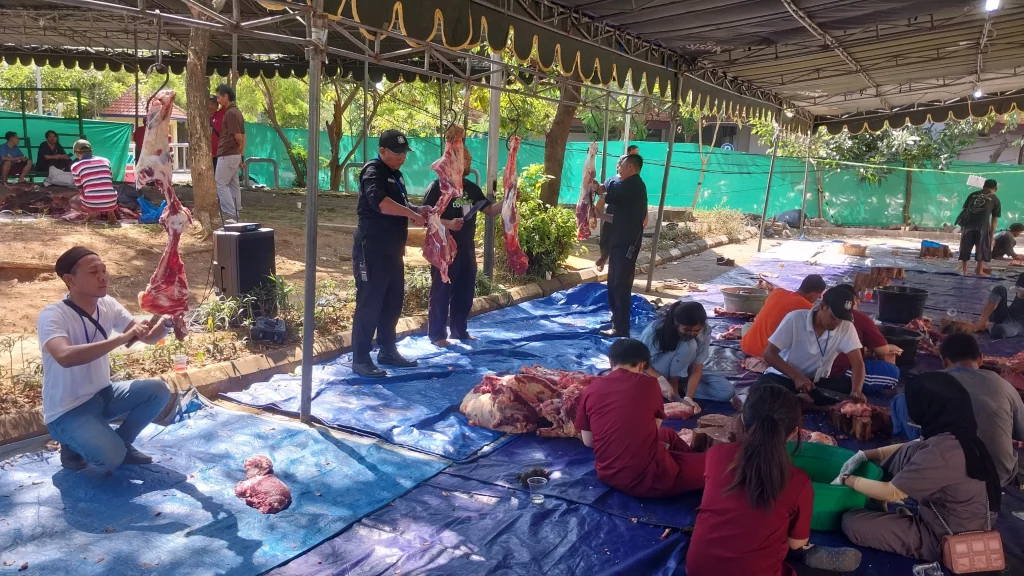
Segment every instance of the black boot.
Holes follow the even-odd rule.
[[[387,375],[386,371],[382,370],[371,361],[366,362],[354,362],[352,365],[352,371],[356,374],[366,377],[373,378],[382,378]]]
[[[75,452],[65,445],[61,443],[60,454],[61,465],[65,468],[73,470],[84,470],[87,466],[87,462],[81,455]]]
[[[381,351],[377,359],[378,364],[404,368],[416,367],[419,363],[414,360],[409,360],[405,358],[396,350],[388,352]]]

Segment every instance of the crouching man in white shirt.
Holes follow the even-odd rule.
[[[122,464],[149,464],[153,459],[131,445],[139,433],[158,416],[168,402],[170,394],[167,384],[157,379],[136,380],[111,384],[108,353],[122,345],[130,345],[138,341],[153,345],[167,335],[170,319],[165,317],[151,327],[149,321],[138,321],[115,299],[107,295],[108,278],[106,268],[100,257],[88,249],[78,246],[66,251],[56,262],[55,271],[68,287],[68,295],[63,301],[51,304],[42,310],[38,319],[38,332],[43,364],[43,416],[51,437],[61,444],[61,464],[68,469],[81,470],[89,464],[107,472]],[[123,419],[115,431],[107,422]]]
[[[764,357],[770,368],[758,379],[758,384],[778,384],[797,394],[808,394],[815,405],[828,405],[838,402],[835,396],[827,393],[830,389],[857,402],[866,402],[863,392],[866,371],[859,339],[852,321],[855,296],[847,286],[837,286],[824,293],[821,303],[811,310],[798,310],[789,313],[768,340]],[[852,376],[829,377],[834,362],[839,353],[845,353],[850,361]]]

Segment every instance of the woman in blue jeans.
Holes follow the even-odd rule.
[[[650,349],[652,359],[649,374],[659,378],[664,396],[669,400],[680,400],[680,391],[684,390],[686,400],[698,399],[723,402],[731,400],[734,393],[734,384],[721,375],[704,369],[703,363],[708,360],[711,329],[707,325],[706,313],[701,303],[677,301],[669,307],[666,314],[646,327],[639,339]]]

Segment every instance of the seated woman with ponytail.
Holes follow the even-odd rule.
[[[842,531],[856,544],[927,561],[941,561],[941,539],[948,534],[943,522],[955,533],[987,530],[999,509],[1001,496],[999,478],[993,461],[979,437],[969,394],[956,378],[946,372],[930,372],[911,380],[906,387],[906,403],[911,420],[921,427],[922,440],[858,453],[846,463],[836,481],[872,498],[884,502],[898,501],[910,496],[919,502],[918,515],[911,515],[855,510],[843,514]],[[878,462],[891,480],[882,482],[851,476],[850,472],[867,460]]]
[[[705,472],[705,489],[687,554],[686,573],[691,576],[720,576],[727,574],[750,576],[791,576],[795,571],[786,563],[787,555],[813,568],[841,571],[854,571],[859,566],[861,554],[853,549],[835,549],[808,545],[813,505],[813,491],[810,476],[794,466],[787,448],[787,437],[799,428],[802,418],[799,401],[789,390],[774,384],[766,384],[752,389],[744,405],[742,418],[745,434],[741,442],[715,445],[706,453]]]
[[[704,369],[703,363],[708,360],[711,329],[706,324],[706,313],[701,303],[677,301],[669,307],[666,314],[646,327],[640,338],[651,352],[651,367],[647,373],[659,379],[664,399],[679,402],[681,394],[691,401],[695,399],[726,402],[733,398],[734,384],[721,375]]]

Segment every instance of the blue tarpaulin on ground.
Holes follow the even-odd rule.
[[[458,409],[463,398],[488,373],[516,373],[520,367],[540,364],[546,367],[595,373],[608,367],[605,354],[612,341],[597,334],[599,329],[608,324],[607,292],[603,284],[592,283],[472,318],[468,328],[479,340],[454,344],[446,349],[435,346],[424,336],[404,338],[397,345],[405,357],[418,359],[418,367],[394,370],[387,379],[368,379],[351,373],[351,354],[314,367],[312,415],[328,426],[380,437],[390,442],[457,461],[464,461],[489,444],[499,439],[502,434],[470,425]],[[254,384],[244,391],[225,394],[228,399],[247,405],[298,414],[301,377],[294,375],[277,375],[268,382]],[[650,321],[654,306],[634,295],[632,312],[635,334]]]
[[[57,452],[30,453],[0,464],[0,559],[13,571],[27,561],[26,574],[114,575],[159,574],[178,576],[221,574],[256,575],[293,558],[437,473],[445,464],[435,459],[402,453],[374,443],[338,439],[303,425],[206,406],[166,428],[151,425],[135,444],[155,458],[153,465],[118,467],[109,478],[92,469],[76,472],[61,468]],[[274,462],[275,473],[293,493],[290,507],[276,515],[262,515],[234,495],[234,485],[246,477],[242,464],[245,457],[265,453]]]

